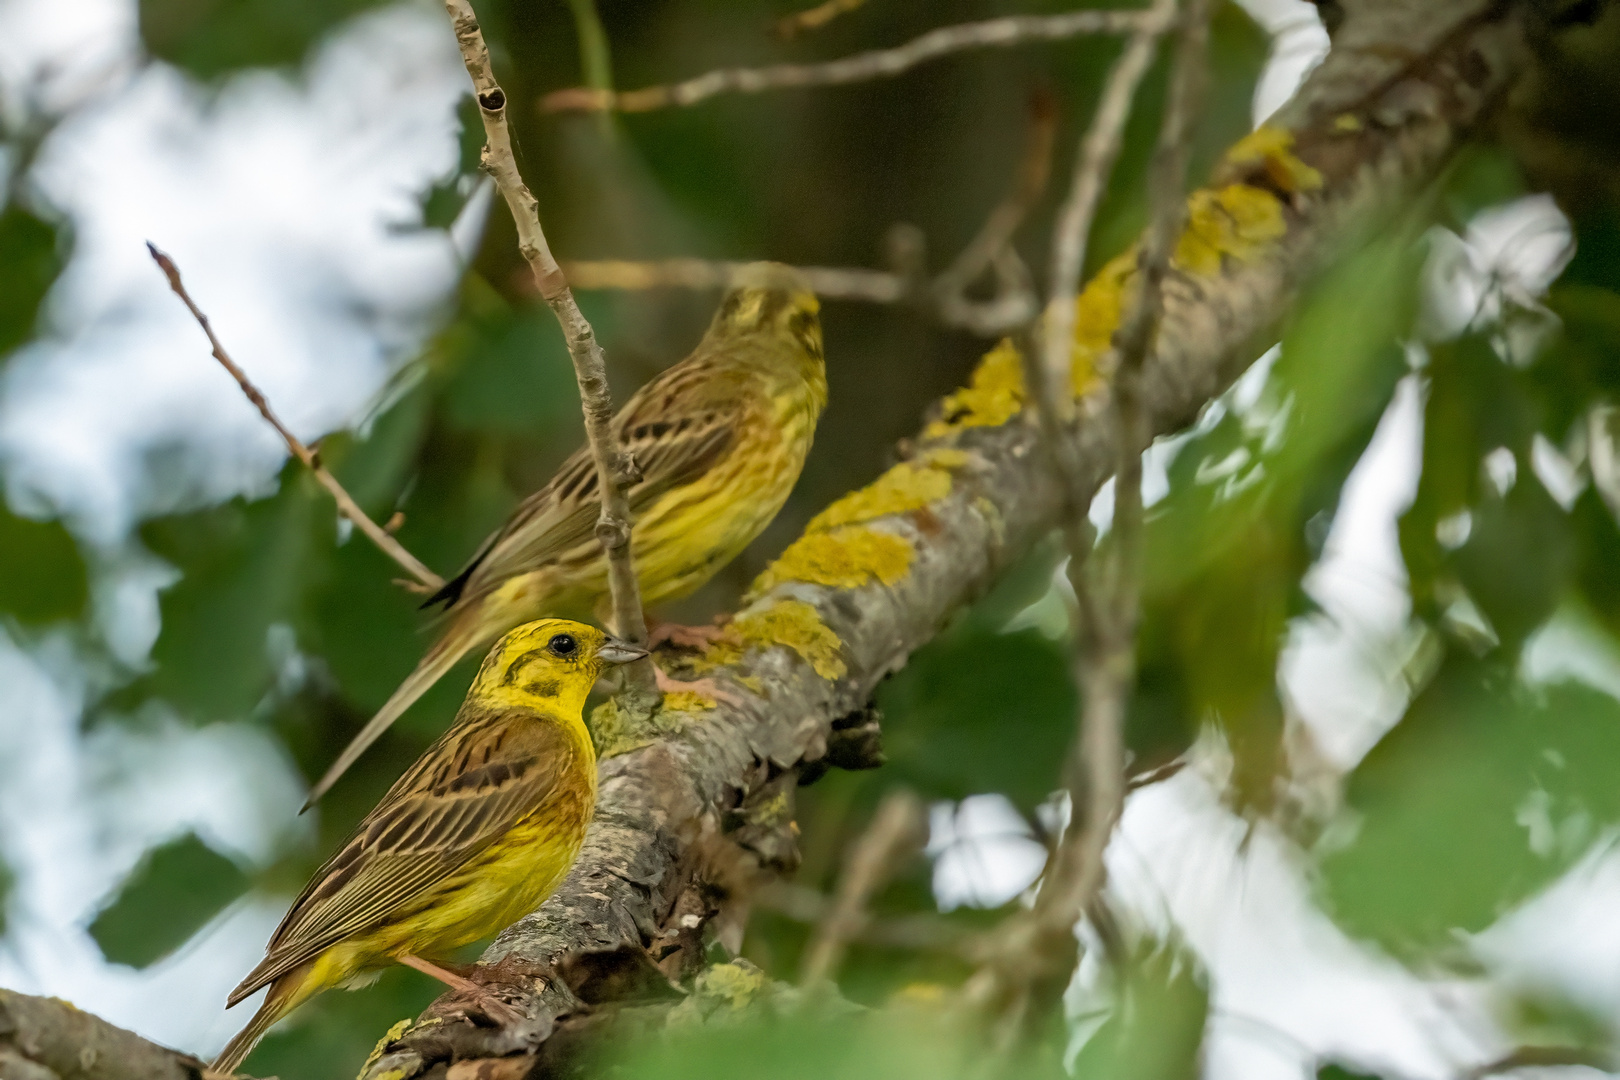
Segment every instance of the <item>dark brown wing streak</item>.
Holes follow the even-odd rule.
[[[643,479],[626,492],[632,514],[638,513],[671,488],[692,481],[719,460],[732,444],[748,403],[739,376],[687,362],[666,371],[639,390],[615,420],[616,434],[641,471]],[[532,570],[591,538],[599,510],[596,471],[586,449],[574,453],[546,486],[527,499],[495,536],[468,576],[464,596],[478,596],[514,575]]]
[[[231,1005],[340,941],[363,932],[400,911],[508,831],[546,798],[571,754],[565,735],[551,724],[523,722],[521,738],[514,738],[510,717],[494,714],[449,730],[397,784],[310,881],[272,937],[267,956],[231,994]],[[462,763],[460,772],[442,766]]]

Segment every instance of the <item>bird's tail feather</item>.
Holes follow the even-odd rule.
[[[308,970],[307,966],[286,975],[272,983],[266,999],[245,1027],[230,1040],[211,1065],[209,1071],[224,1076],[231,1076],[270,1028],[310,995],[315,988],[306,986]]]
[[[481,642],[477,620],[459,620],[434,646],[382,707],[348,745],[314,787],[300,812],[314,805],[379,736],[470,650]]]

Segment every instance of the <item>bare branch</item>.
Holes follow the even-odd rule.
[[[1167,29],[1175,8],[1174,0],[1158,0],[1144,25],[1134,34],[1107,77],[1092,121],[1082,142],[1069,193],[1059,211],[1055,228],[1041,353],[1027,356],[1030,376],[1043,417],[1060,424],[1071,416],[1073,395],[1060,389],[1068,386],[1080,275],[1091,227],[1121,146],[1124,127],[1137,89],[1155,55],[1159,36]],[[1049,438],[1050,446],[1059,446],[1062,440]]]
[[[1083,605],[1096,621],[1083,627],[1079,671],[1084,702],[1076,768],[1072,771],[1070,835],[1058,849],[1050,906],[1037,903],[1066,933],[1103,885],[1105,849],[1123,807],[1125,788],[1123,723],[1135,672],[1135,639],[1139,610],[1142,508],[1141,456],[1152,436],[1141,401],[1141,370],[1163,314],[1163,285],[1185,218],[1184,191],[1190,143],[1190,126],[1204,81],[1211,0],[1188,0],[1180,21],[1170,92],[1150,174],[1151,221],[1140,250],[1135,295],[1115,336],[1116,367],[1112,387],[1117,436],[1113,524],[1103,563],[1087,580],[1085,560],[1070,565],[1070,581],[1091,600]]]
[[[948,268],[935,278],[931,291],[942,322],[967,329],[992,338],[1027,323],[1035,314],[1036,300],[1028,270],[1012,246],[1014,234],[1047,187],[1057,126],[1057,105],[1049,93],[1042,92],[1031,97],[1030,124],[1025,151],[1010,192],[992,211],[979,230]],[[987,301],[970,300],[965,291],[988,269],[995,271],[997,293]]]
[[[1027,925],[1014,927],[1009,940],[1015,958],[986,964],[964,988],[964,1001],[996,1019],[998,1045],[1009,1046],[1023,1027],[1040,1018],[1067,982],[1075,953],[1073,925],[1098,897],[1105,878],[1104,853],[1123,808],[1126,782],[1123,727],[1134,677],[1141,525],[1141,455],[1152,434],[1141,401],[1140,374],[1163,312],[1163,283],[1182,229],[1190,121],[1203,83],[1210,0],[1189,0],[1181,14],[1169,96],[1150,175],[1151,221],[1140,247],[1133,295],[1114,336],[1115,368],[1110,403],[1113,416],[1115,495],[1113,529],[1102,560],[1092,558],[1086,474],[1081,470],[1057,403],[1073,404],[1071,373],[1077,286],[1086,234],[1113,162],[1132,99],[1156,46],[1156,28],[1139,31],[1111,72],[1099,108],[1083,144],[1071,193],[1060,215],[1044,340],[1025,349],[1026,380],[1033,388],[1044,450],[1060,476],[1065,494],[1069,574],[1082,610],[1076,670],[1082,701],[1073,757],[1065,771],[1071,806],[1070,824],[1052,857]],[[1165,30],[1176,12],[1172,0],[1160,0],[1153,10]]]
[[[608,561],[615,633],[633,643],[644,644],[648,636],[630,551],[631,519],[623,487],[639,478],[634,462],[619,448],[612,428],[613,408],[602,351],[549,247],[538,215],[538,203],[520,175],[513,153],[506,112],[508,99],[493,75],[488,50],[469,0],[445,0],[483,119],[487,139],[481,165],[493,177],[515,220],[520,250],[529,266],[539,293],[553,311],[562,328],[578,382],[585,419],[585,429],[602,496],[602,508],[595,531]],[[651,659],[630,666],[637,698],[644,704],[656,699]]]
[[[926,809],[912,792],[901,790],[890,793],[879,806],[867,830],[851,846],[834,901],[819,922],[806,950],[800,982],[808,984],[835,977],[849,943],[859,935],[870,919],[865,906],[904,861],[927,841]]]
[[[381,550],[413,577],[415,583],[405,583],[416,592],[434,592],[443,586],[444,581],[401,545],[388,531],[371,520],[321,462],[319,452],[303,443],[276,416],[262,392],[251,382],[244,371],[232,360],[213,330],[210,321],[189,295],[182,282],[180,270],[169,256],[148,242],[149,252],[165,275],[171,288],[187,307],[208,338],[214,356],[236,381],[245,395],[283,439],[292,454],[300,460],[333,497],[341,514],[353,523]]]
[[[1015,231],[1044,191],[1049,175],[1056,120],[1055,106],[1047,95],[1032,101],[1029,137],[1011,190],[952,264],[931,283],[922,276],[921,266],[883,271],[854,268],[798,267],[816,293],[823,298],[887,304],[915,302],[935,313],[944,325],[967,329],[984,337],[996,337],[1028,322],[1034,313],[1035,301],[1027,270],[1010,245]],[[637,290],[664,287],[719,289],[734,286],[749,263],[682,258],[647,262],[609,260],[569,262],[563,265],[575,287]],[[996,293],[987,300],[968,299],[966,289],[987,269],[995,271]]]
[[[817,29],[841,15],[862,7],[867,0],[825,0],[815,6],[781,18],[777,22],[775,28],[777,35],[784,39],[792,39],[801,33]]]
[[[688,106],[723,93],[756,93],[776,89],[841,85],[896,76],[922,63],[958,52],[982,48],[1009,47],[1031,42],[1060,40],[1086,34],[1130,33],[1144,18],[1143,12],[1084,10],[1049,16],[1014,16],[938,28],[895,48],[866,52],[820,64],[785,64],[756,68],[721,69],[675,84],[616,92],[580,87],[557,90],[543,97],[540,108],[549,112],[614,110],[622,112],[644,112],[672,106]]]
[[[569,278],[577,288],[639,290],[666,287],[697,289],[725,289],[741,283],[741,272],[750,262],[676,258],[655,261],[599,260],[570,261],[563,266]],[[897,303],[907,296],[908,284],[902,276],[891,272],[854,268],[797,267],[813,291],[824,299],[854,300],[878,303]]]

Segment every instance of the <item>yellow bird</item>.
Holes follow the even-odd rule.
[[[690,594],[739,554],[777,515],[802,470],[827,393],[818,301],[797,270],[767,262],[746,267],[741,284],[726,294],[703,339],[686,359],[659,374],[636,393],[614,419],[614,432],[643,474],[626,492],[633,518],[632,551],[643,601],[649,606]],[[545,615],[601,618],[609,592],[607,568],[594,532],[599,510],[596,473],[587,448],[581,448],[487,540],[463,571],[427,602],[444,602],[451,624],[418,665],[314,787],[305,808],[314,804],[379,735],[461,658],[517,624]]]
[[[432,963],[465,944],[495,933],[538,906],[560,883],[579,851],[596,799],[596,758],[581,710],[603,668],[641,658],[647,652],[580,623],[548,618],[508,632],[487,656],[454,723],[397,782],[300,894],[270,940],[265,958],[230,994],[228,1008],[268,984],[269,995],[247,1026],[227,1045],[211,1068],[217,1073],[232,1074],[269,1027],[311,996],[330,987],[363,985],[394,960],[412,966],[473,997],[497,1017],[512,1010],[480,987]]]

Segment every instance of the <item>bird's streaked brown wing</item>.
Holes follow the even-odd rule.
[[[564,732],[552,724],[524,723],[521,739],[514,739],[510,718],[495,712],[450,729],[395,786],[308,884],[270,940],[267,956],[231,994],[231,1005],[342,940],[377,924],[404,907],[501,836],[535,808],[554,787],[573,752]]]
[[[615,420],[616,434],[641,471],[642,479],[625,492],[632,514],[638,513],[663,493],[702,474],[730,448],[748,407],[746,395],[717,373],[687,362],[667,370],[637,393]],[[527,499],[453,583],[455,595],[476,594],[514,575],[536,568],[591,538],[599,511],[598,478],[588,450],[583,448],[570,457],[546,486]]]

